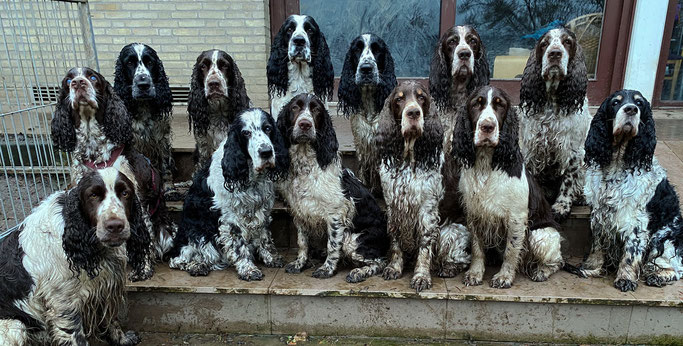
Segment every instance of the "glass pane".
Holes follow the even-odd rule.
[[[388,45],[395,61],[396,75],[400,77],[427,77],[432,54],[439,35],[440,0],[409,0],[405,1],[383,0],[374,1],[360,0],[300,0],[300,13],[312,16],[316,21],[325,35],[330,49],[335,75],[340,76],[346,52],[351,41],[360,34],[369,32],[379,35]]]
[[[589,78],[594,78],[597,64],[597,59],[603,19],[604,0],[569,0],[565,1],[549,0],[508,0],[492,1],[470,0],[457,0],[456,13],[456,25],[472,25],[478,31],[487,50],[487,54],[494,79],[512,79],[521,77],[528,57],[536,42],[544,33],[555,26],[563,24],[569,27],[575,34],[584,51]]]
[[[683,100],[683,89],[680,84],[683,80],[683,76],[681,76],[681,63],[683,59],[683,26],[680,20],[680,11],[683,4],[683,0],[679,0],[677,5],[673,14],[668,14],[675,16],[673,29],[667,61],[665,68],[661,98],[663,100],[679,101]]]

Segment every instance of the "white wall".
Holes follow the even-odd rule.
[[[668,5],[668,0],[638,0],[636,6],[634,20],[632,29],[624,82],[624,88],[629,89],[638,89],[648,100],[652,100],[654,90],[657,71]]]

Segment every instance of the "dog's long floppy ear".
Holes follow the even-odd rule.
[[[380,110],[386,99],[397,85],[397,82],[395,72],[395,66],[394,61],[388,46],[382,39],[377,39],[381,46],[381,51],[380,58],[377,62],[380,74],[380,82],[379,89],[375,94],[375,110]]]
[[[102,99],[105,103],[104,107],[103,122],[103,130],[107,138],[111,140],[118,145],[124,145],[129,143],[133,139],[132,128],[132,119],[123,101],[116,93],[109,82],[108,82],[102,78],[101,79],[105,85]]]
[[[230,71],[228,77],[230,101],[232,104],[233,114],[237,114],[250,107],[250,100],[248,96],[244,80],[237,65],[232,57],[229,57],[230,63],[232,67],[232,71]],[[230,119],[231,124],[235,119]]]
[[[476,157],[475,158],[474,137],[474,131],[469,118],[467,106],[469,102],[467,102],[460,106],[458,110],[456,124],[452,139],[452,147],[451,154],[466,168],[471,168],[474,164]]]
[[[452,34],[452,29],[444,34],[435,47],[430,66],[429,83],[430,94],[438,107],[443,109],[451,106],[450,97],[450,91],[452,83],[451,78],[451,67],[443,53],[442,48],[443,41]]]
[[[156,92],[156,97],[154,98],[159,114],[166,118],[170,118],[172,114],[173,102],[173,98],[167,75],[166,75],[162,60],[158,56],[156,51],[150,48],[149,48],[156,63],[154,66],[152,76]]]
[[[499,142],[494,151],[492,161],[494,168],[499,168],[507,172],[509,176],[521,177],[522,161],[521,152],[519,146],[519,122],[517,113],[507,98],[507,103],[509,107],[499,133]]]
[[[608,123],[608,114],[612,112],[611,101],[612,96],[608,96],[603,102],[593,118],[590,127],[585,143],[585,163],[589,165],[596,165],[603,168],[609,165],[612,159],[612,132]]]
[[[428,168],[433,168],[439,166],[440,164],[444,135],[442,126],[437,114],[436,107],[428,100],[429,109],[424,120],[424,131],[420,138],[416,141],[414,149],[415,151],[415,160],[420,164]]]
[[[127,107],[131,107],[133,103],[132,92],[132,81],[127,80],[124,70],[126,68],[123,64],[123,61],[128,53],[131,44],[127,44],[129,45],[124,46],[120,52],[117,60],[115,65],[114,82],[114,90],[124,102]]]
[[[403,138],[401,134],[400,127],[396,120],[394,119],[392,103],[396,90],[395,88],[386,99],[379,117],[379,121],[374,140],[379,153],[382,160],[387,160],[391,163],[399,164],[403,157],[404,145]]]
[[[343,66],[339,84],[338,93],[339,104],[338,108],[344,116],[349,116],[360,111],[361,103],[361,98],[360,89],[355,80],[358,61],[356,54],[356,45],[360,43],[357,37],[351,44],[347,52]]]
[[[188,114],[188,122],[190,130],[193,130],[195,134],[204,134],[208,129],[209,124],[208,111],[208,101],[205,96],[204,83],[201,68],[202,53],[198,58],[193,68],[190,84],[190,89],[187,108]]]
[[[103,260],[105,252],[104,246],[99,242],[95,234],[95,225],[91,225],[89,219],[83,216],[82,207],[87,196],[83,196],[83,192],[81,186],[85,186],[88,176],[82,179],[80,184],[76,187],[66,192],[63,197],[63,205],[62,216],[65,223],[62,238],[62,246],[68,261],[70,270],[73,272],[74,276],[78,276],[83,269],[91,279],[96,277],[99,273],[101,269],[101,261]]]
[[[279,96],[284,94],[288,85],[288,70],[287,65],[289,60],[288,55],[288,45],[289,43],[286,37],[287,20],[284,22],[273,41],[271,47],[271,51],[267,66],[268,92],[270,97]]]
[[[630,140],[626,149],[624,156],[624,160],[627,165],[632,167],[641,166],[649,169],[652,165],[655,150],[657,141],[655,129],[655,124],[649,102],[644,98],[642,98],[643,104],[637,136]]]
[[[334,160],[338,158],[338,151],[339,145],[330,115],[323,105],[323,101],[320,100],[321,105],[320,106],[322,114],[320,117],[320,123],[316,125],[316,139],[314,147],[317,161],[321,169],[325,169]]]
[[[141,204],[136,195],[132,195],[132,203],[129,221],[131,233],[129,238],[126,242],[127,255],[128,259],[128,263],[135,277],[146,277],[147,266],[147,260],[152,250],[152,241],[149,233],[143,219],[143,213],[149,212],[143,209]]]
[[[311,22],[317,29],[317,42],[314,42],[312,49],[313,83],[314,92],[321,100],[326,101],[331,99],[333,95],[334,85],[334,68],[332,63],[329,49],[324,35],[315,21],[312,17],[309,17]]]
[[[277,181],[282,180],[288,175],[290,161],[288,148],[285,142],[285,137],[276,124],[272,116],[268,115],[268,120],[274,128],[270,135],[270,138],[274,148],[275,156],[275,167],[270,170],[272,179]]]
[[[542,111],[547,101],[547,95],[545,82],[541,74],[541,57],[538,53],[540,40],[536,43],[536,47],[531,52],[524,70],[521,82],[520,97],[520,105],[523,111],[527,112],[531,111],[538,113]]]
[[[68,96],[69,94],[69,87],[63,82],[63,83],[55,109],[51,125],[51,137],[56,148],[68,152],[74,151],[76,144],[76,125],[74,121],[73,110]]]
[[[240,190],[244,185],[248,183],[249,177],[249,170],[248,155],[246,152],[246,143],[243,143],[241,132],[243,127],[240,122],[235,122],[230,128],[224,148],[224,154],[221,162],[223,174],[225,181],[225,187],[230,191]]]

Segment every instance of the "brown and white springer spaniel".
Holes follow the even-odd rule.
[[[71,179],[74,186],[91,170],[115,166],[135,184],[135,190],[144,211],[144,217],[155,250],[150,256],[144,273],[133,273],[131,280],[139,280],[149,278],[153,273],[152,265],[154,257],[160,258],[169,249],[174,228],[167,211],[163,194],[161,177],[148,159],[137,152],[133,147],[131,119],[124,103],[103,76],[88,67],[71,68],[62,81],[59,98],[53,117],[51,127],[53,141],[56,147],[71,154]]]
[[[198,170],[211,159],[211,156],[221,142],[226,138],[229,126],[233,121],[238,113],[250,107],[250,100],[248,96],[243,78],[233,58],[227,53],[221,50],[214,49],[202,52],[197,58],[192,74],[188,104],[188,121],[196,142],[195,157],[196,169]]]
[[[464,278],[465,285],[481,285],[484,275],[485,249],[496,249],[505,255],[501,269],[492,279],[491,286],[495,288],[511,288],[521,259],[533,281],[544,281],[561,267],[563,262],[560,251],[560,236],[557,223],[553,220],[550,208],[534,179],[525,168],[518,142],[518,119],[515,109],[506,93],[500,89],[484,86],[472,93],[458,114],[457,127],[454,133],[452,153],[462,165],[459,188],[462,194],[466,213],[468,228],[472,234],[472,263]]]
[[[585,154],[584,145],[592,118],[588,110],[588,101],[586,97],[587,73],[582,49],[573,32],[565,28],[557,28],[549,31],[538,41],[527,62],[522,79],[520,95],[520,107],[522,111],[522,120],[520,126],[521,140],[520,144],[527,168],[543,188],[547,199],[552,205],[552,210],[558,220],[566,218],[569,214],[574,201],[583,200],[582,192],[585,170],[582,166]]]
[[[386,99],[380,118],[376,139],[376,144],[381,157],[380,176],[384,196],[387,206],[388,233],[391,239],[390,263],[382,274],[385,279],[398,279],[403,273],[404,252],[417,257],[417,261],[411,285],[418,292],[431,287],[432,254],[436,253],[436,262],[442,266],[440,271],[444,271],[444,264],[450,268],[469,262],[467,251],[469,236],[463,228],[450,227],[439,230],[440,220],[438,206],[444,192],[442,184],[441,168],[443,161],[443,131],[428,91],[419,83],[411,81],[399,84]],[[438,240],[445,240],[446,247],[441,245]],[[440,237],[440,230],[444,237]]]
[[[73,189],[54,193],[46,198],[22,223],[18,229],[0,241],[0,288],[0,345],[50,345],[55,344],[86,345],[89,338],[100,338],[112,345],[134,345],[140,343],[140,337],[133,331],[123,332],[118,319],[119,313],[125,306],[126,265],[136,271],[145,271],[145,252],[150,249],[150,239],[144,224],[139,201],[135,194],[135,183],[115,168],[108,168],[88,172]]]

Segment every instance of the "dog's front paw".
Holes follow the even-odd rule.
[[[137,332],[130,330],[126,332],[125,333],[119,343],[120,346],[133,346],[139,344],[142,340],[140,336],[139,336]]]
[[[483,273],[469,271],[465,273],[463,280],[463,284],[466,286],[475,286],[482,285],[483,281]]]
[[[439,277],[446,278],[452,278],[456,276],[466,268],[466,264],[443,264],[437,274]]]
[[[134,271],[129,274],[129,279],[131,282],[142,281],[149,279],[154,275],[154,269],[150,267],[146,267],[146,268]]]
[[[323,265],[312,273],[312,277],[318,278],[320,279],[324,279],[332,277],[334,274],[334,270],[331,268],[327,267]]]
[[[494,275],[490,283],[492,288],[497,288],[506,289],[511,287],[514,279],[514,274],[500,273],[496,273],[498,274]]]
[[[284,258],[280,255],[275,255],[272,260],[267,263],[263,263],[268,267],[273,268],[282,268],[285,264]]]
[[[387,267],[383,270],[382,277],[386,280],[396,280],[400,278],[402,274],[401,271],[391,267]]]
[[[638,282],[627,279],[622,278],[618,278],[614,281],[614,285],[618,290],[619,288],[622,292],[635,291],[638,286]]]
[[[298,261],[294,261],[290,263],[289,263],[285,266],[285,270],[287,273],[294,274],[300,274],[303,268],[303,264],[302,266]]]
[[[411,288],[415,289],[418,293],[426,289],[430,289],[432,286],[432,282],[431,278],[429,274],[420,273],[416,273],[413,277],[411,281]]]
[[[350,283],[356,283],[361,282],[366,280],[368,276],[366,272],[360,268],[356,268],[352,270],[351,270],[347,276],[346,277],[346,281]]]
[[[199,264],[192,265],[187,267],[186,270],[191,276],[207,276],[211,271],[211,270],[207,264],[203,263],[197,263]]]
[[[262,280],[264,275],[263,274],[259,269],[255,268],[253,269],[249,269],[243,272],[238,274],[239,279],[246,281],[257,281]]]

